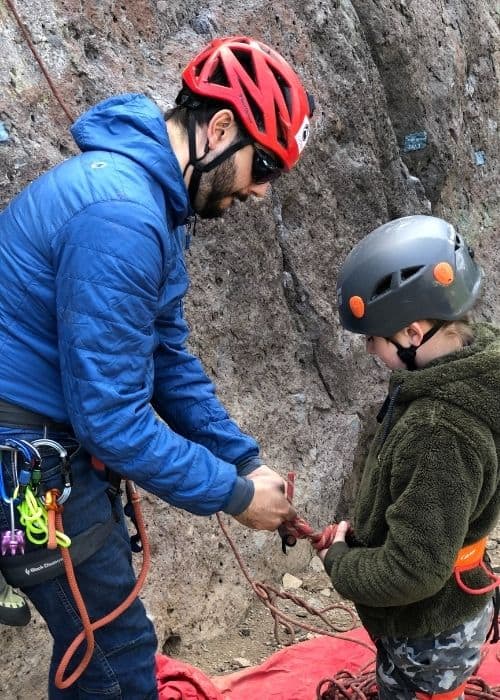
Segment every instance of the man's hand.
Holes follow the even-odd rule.
[[[255,490],[253,498],[246,510],[234,517],[241,524],[253,529],[274,531],[285,521],[293,519],[296,514],[295,510],[288,501],[286,497],[286,482],[281,476],[263,464],[246,477],[253,481]]]
[[[266,476],[274,477],[284,483],[285,483],[282,477],[275,471],[270,468],[266,465],[262,464],[251,472],[252,473],[247,474],[246,478],[253,479],[256,477]]]

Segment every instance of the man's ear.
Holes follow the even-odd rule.
[[[234,131],[236,124],[233,112],[229,109],[224,108],[220,110],[213,115],[207,126],[207,139],[210,150],[212,150],[224,142],[228,143],[234,139]]]

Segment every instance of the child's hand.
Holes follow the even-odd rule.
[[[328,551],[328,547],[324,549],[320,550],[317,553],[317,555],[321,560],[323,563]]]
[[[338,524],[334,539],[333,544],[337,542],[345,542],[347,533],[350,528],[350,523],[344,520]]]
[[[347,533],[350,529],[350,523],[347,521],[342,521],[338,524],[332,544],[339,542],[345,542]],[[328,548],[326,548],[317,552],[318,557],[324,562]]]

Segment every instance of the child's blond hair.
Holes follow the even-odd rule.
[[[447,335],[453,335],[458,336],[463,346],[468,346],[474,341],[474,335],[470,317],[468,315],[453,321],[446,321],[442,326],[442,328]],[[428,321],[433,324],[438,323],[440,321],[433,320]]]

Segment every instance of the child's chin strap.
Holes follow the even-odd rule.
[[[418,349],[426,342],[433,337],[436,332],[444,325],[444,321],[439,321],[425,333],[419,346],[410,345],[409,347],[404,347],[394,340],[388,337],[388,340],[396,346],[398,356],[406,366],[408,370],[412,371],[417,369],[416,362],[416,354]]]

